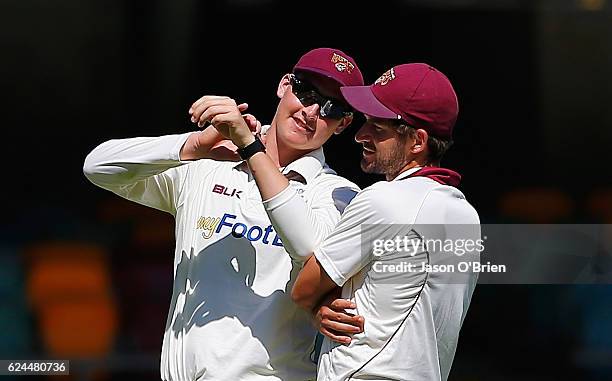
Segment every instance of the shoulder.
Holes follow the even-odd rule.
[[[308,186],[312,199],[332,199],[338,210],[342,212],[358,193],[360,189],[356,184],[341,176],[337,175],[334,171],[330,170],[326,171],[324,167],[324,170],[312,179]]]
[[[238,164],[237,162],[225,161],[221,161],[209,159],[199,159],[186,164],[190,169],[191,171],[200,173],[203,172],[209,172],[217,170],[229,170]]]
[[[353,182],[339,175],[329,167],[324,166],[321,172],[311,180],[311,181],[307,186],[315,193],[332,193],[345,192],[352,193],[353,197],[360,191],[360,188]]]
[[[209,159],[200,159],[198,160],[190,161],[180,167],[185,173],[189,182],[195,184],[204,180],[205,179],[217,178],[226,181],[233,181],[232,172],[238,163],[236,162],[224,161],[220,161]]]
[[[419,215],[420,223],[434,223],[457,224],[479,224],[480,222],[478,214],[476,210],[468,201],[463,193],[458,189],[451,186],[439,185],[439,184],[428,192],[423,202]]]
[[[331,187],[329,188],[343,187],[350,188],[359,191],[360,189],[356,184],[349,180],[343,177],[338,175],[335,171],[325,164],[322,169],[320,173],[313,179],[313,186],[320,187]]]
[[[380,207],[388,206],[393,207],[408,199],[415,200],[419,194],[423,193],[420,187],[415,187],[410,184],[405,184],[400,181],[379,181],[364,189],[360,192],[359,196],[364,199]]]
[[[380,181],[366,188],[357,195],[353,201],[358,206],[365,211],[370,209],[376,214],[386,223],[399,224],[413,223],[418,216],[422,213],[425,205],[435,206],[435,202],[440,202],[440,198],[444,199],[449,197],[449,193],[456,197],[454,190],[462,195],[459,191],[451,187],[444,186],[432,180],[420,177],[394,181]],[[436,193],[437,197],[431,197],[432,193]]]
[[[392,209],[396,207],[395,200],[396,202],[401,194],[391,182],[383,181],[379,181],[365,188],[355,197],[354,201],[360,203],[365,207],[369,207],[375,210],[383,212],[388,209]]]
[[[388,219],[391,215],[392,211],[397,209],[397,205],[392,201],[397,200],[396,194],[390,187],[389,183],[385,181],[381,181],[363,189],[355,196],[350,205],[351,215],[362,216],[368,220],[373,219],[380,223],[382,223]],[[389,195],[395,195],[392,197]]]

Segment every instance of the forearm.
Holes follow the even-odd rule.
[[[313,324],[318,331],[333,341],[338,343],[347,344],[351,342],[353,335],[364,331],[364,318],[351,312],[356,309],[356,304],[350,300],[341,299],[342,288],[336,287],[325,295],[322,300],[312,311]]]
[[[322,242],[323,238],[329,234],[333,228],[333,223],[327,223],[318,219],[312,208],[308,206],[303,198],[298,195],[295,189],[288,187],[274,198],[264,201],[264,206],[272,224],[280,237],[286,250],[293,259],[303,262],[313,253],[315,248]]]
[[[315,256],[311,256],[305,263],[296,280],[292,288],[291,293],[292,301],[303,309],[312,313],[325,299],[328,293],[339,287],[334,282],[327,274],[325,270],[320,265]]]
[[[296,260],[303,261],[309,257],[316,247],[333,228],[336,222],[329,218],[321,218],[291,186],[290,188],[288,179],[281,173],[268,155],[262,152],[258,152],[252,156],[247,161],[258,187],[267,212],[275,229],[280,236],[287,252]]]
[[[263,152],[259,152],[248,158],[247,162],[261,194],[262,200],[267,200],[276,196],[289,186],[289,182],[286,177],[282,174],[269,156]]]
[[[180,160],[186,161],[187,160],[194,160],[211,158],[211,151],[215,145],[224,139],[222,135],[214,128],[210,127],[202,131],[191,133],[180,151]]]
[[[86,157],[83,168],[85,176],[93,183],[104,188],[110,189],[137,182],[155,175],[182,164],[179,158],[179,150],[188,136],[184,135],[171,135],[159,137],[146,137],[110,140],[99,145]]]

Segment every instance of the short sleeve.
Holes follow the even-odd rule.
[[[384,223],[382,215],[377,211],[375,196],[377,192],[371,188],[367,188],[356,196],[346,208],[338,224],[331,234],[324,240],[320,247],[315,250],[314,254],[321,265],[329,276],[338,286],[342,286],[346,281],[358,272],[368,263],[372,260],[372,245],[371,240],[367,238],[372,229],[376,229],[376,225]]]

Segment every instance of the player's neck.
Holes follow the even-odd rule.
[[[284,167],[303,156],[306,152],[300,151],[282,144],[277,138],[276,127],[274,121],[266,134],[266,152],[268,155],[279,168]]]
[[[391,181],[401,174],[402,173],[414,168],[419,167],[423,167],[427,163],[416,161],[418,160],[412,160],[407,163],[398,171],[393,171],[393,173],[390,172],[385,175],[387,181]]]

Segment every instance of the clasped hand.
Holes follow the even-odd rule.
[[[231,98],[223,96],[204,96],[193,104],[189,110],[192,122],[197,123],[199,127],[204,127],[208,121],[225,139],[229,139],[235,145],[240,148],[244,147],[251,143],[255,140],[254,133],[258,133],[262,126],[252,114],[241,114],[249,108],[247,103],[237,104],[235,100]]]

